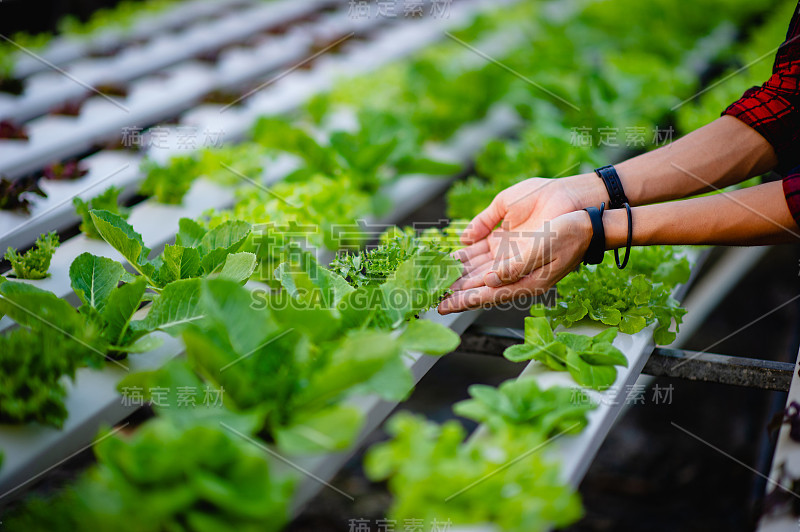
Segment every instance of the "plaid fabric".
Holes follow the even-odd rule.
[[[786,175],[783,180],[783,189],[789,209],[796,223],[800,226],[800,167],[797,167]]]
[[[800,1],[792,19],[786,40],[778,49],[771,78],[760,87],[754,87],[746,91],[740,99],[729,106],[723,113],[735,117],[749,125],[762,135],[773,146],[779,161],[779,171],[785,171],[800,164]],[[787,202],[795,220],[800,224],[800,166],[788,174],[783,183]]]

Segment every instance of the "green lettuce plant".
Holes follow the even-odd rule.
[[[627,367],[628,362],[624,354],[612,344],[617,334],[617,328],[609,328],[593,337],[565,332],[554,333],[548,321],[541,317],[526,317],[525,322],[525,343],[508,347],[504,352],[505,357],[514,362],[537,360],[549,369],[557,371],[568,371],[578,384],[600,390],[615,384],[617,373],[615,366]]]
[[[9,261],[17,278],[33,280],[42,279],[49,276],[48,272],[53,254],[60,243],[58,235],[54,232],[38,236],[33,248],[24,253],[20,253],[14,248],[7,248],[5,255],[5,259]]]

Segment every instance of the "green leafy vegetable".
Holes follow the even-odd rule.
[[[185,279],[169,283],[154,301],[146,317],[140,321],[133,322],[132,326],[134,330],[149,331],[159,329],[175,335],[179,334],[191,323],[203,317],[199,307],[201,284],[201,279]]]
[[[329,136],[329,145],[324,145],[315,140],[309,132],[280,118],[261,118],[253,129],[253,139],[263,147],[293,154],[302,158],[307,166],[290,176],[290,180],[304,179],[311,175],[319,174],[331,177],[348,177],[359,190],[373,196],[381,192],[381,188],[406,174],[423,173],[430,175],[452,175],[460,171],[461,165],[432,160],[418,155],[423,151],[422,138],[418,130],[407,117],[400,113],[364,108],[358,112],[358,126],[355,132],[341,130],[332,132]]]
[[[54,294],[30,284],[7,280],[0,284],[0,314],[6,315],[22,326],[37,330],[42,330],[46,328],[53,328],[82,339],[90,339],[94,333],[79,313],[65,300],[59,298]]]
[[[112,291],[116,289],[125,272],[124,267],[118,262],[108,258],[95,256],[89,253],[83,253],[74,260],[70,267],[71,286],[83,303],[97,310],[102,311]]]
[[[120,253],[147,282],[151,289],[159,292],[171,283],[200,277],[217,276],[245,282],[256,268],[256,257],[248,252],[237,253],[251,233],[251,225],[240,221],[226,221],[209,230],[188,219],[181,219],[175,245],[167,245],[162,254],[152,260],[148,259],[150,251],[145,245],[140,234],[120,216],[104,211],[92,211],[91,216],[103,239]]]
[[[354,290],[342,277],[331,271],[319,266],[315,259],[308,253],[301,253],[298,261],[289,262],[281,264],[276,271],[275,276],[292,297],[299,299],[312,305],[320,305],[326,308],[334,308],[346,296]]]
[[[449,255],[438,251],[422,251],[411,259],[401,264],[394,273],[380,288],[384,304],[378,317],[378,321],[391,328],[397,327],[401,323],[438,304],[455,281],[462,275],[462,264]]]
[[[144,336],[158,327],[135,329],[130,326],[134,315],[139,308],[144,298],[146,283],[140,279],[120,285],[127,274],[121,264],[111,259],[95,256],[84,252],[74,260],[70,268],[71,286],[82,302],[79,312],[97,327],[101,332],[101,337],[105,345],[101,347],[115,358],[121,358],[125,353],[138,352],[142,347],[136,344]],[[152,348],[156,346],[147,344]]]
[[[127,219],[129,215],[128,210],[121,207],[118,202],[118,197],[123,189],[112,186],[88,201],[84,201],[78,197],[73,198],[73,203],[76,209],[77,214],[81,217],[81,223],[79,228],[83,234],[90,238],[97,239],[102,239],[101,235],[95,227],[94,223],[90,214],[91,210],[101,210],[118,215],[123,219]]]
[[[554,371],[569,371],[573,378],[578,384],[601,390],[613,385],[617,374],[614,366],[627,366],[627,360],[622,352],[612,345],[617,333],[617,329],[609,329],[592,337],[564,332],[554,334],[547,320],[541,317],[526,317],[525,322],[525,343],[507,348],[503,356],[514,362],[537,360]]]
[[[93,210],[90,214],[93,222],[98,232],[105,241],[119,252],[138,273],[147,279],[152,286],[156,284],[151,280],[156,268],[148,259],[151,250],[145,246],[141,235],[119,215],[106,211]]]
[[[60,428],[68,415],[64,402],[67,392],[64,377],[74,378],[75,370],[92,354],[89,349],[69,336],[49,327],[42,327],[35,330],[24,328],[14,329],[0,337],[0,423],[19,424],[33,422]]]
[[[348,446],[360,429],[361,417],[336,405],[356,385],[368,381],[401,355],[400,344],[388,333],[380,331],[340,332],[341,319],[335,311],[323,309],[305,299],[282,300],[283,308],[274,303],[261,310],[252,309],[250,292],[228,280],[214,279],[202,282],[200,297],[203,319],[185,329],[183,333],[188,358],[195,371],[218,388],[225,388],[230,408],[243,412],[258,408],[263,414],[264,432],[273,436],[284,451],[290,453],[340,450]],[[341,423],[342,433],[325,432],[331,427]]]
[[[443,355],[454,351],[460,343],[460,336],[451,329],[443,325],[427,320],[412,320],[399,337],[400,341],[405,348],[411,351],[419,351],[431,355]]]
[[[7,248],[4,258],[10,262],[15,274],[18,278],[35,280],[47,277],[50,264],[53,255],[60,242],[57,233],[52,232],[47,234],[43,234],[38,237],[33,248],[22,254],[18,253],[15,248]]]
[[[71,488],[45,503],[59,515],[54,521],[56,530],[120,530],[126,532],[149,530],[211,530],[278,531],[288,520],[288,503],[293,490],[293,479],[279,477],[260,449],[224,426],[175,427],[171,423],[161,420],[145,424],[131,436],[116,436],[100,438],[94,449],[98,462]],[[42,501],[17,511],[9,525],[14,527],[42,523]]]
[[[70,304],[51,293],[28,284],[10,281],[0,282],[0,312],[22,325],[0,337],[0,422],[13,423],[37,422],[60,427],[67,415],[63,402],[66,395],[65,378],[74,378],[76,368],[87,364],[97,365],[103,360],[103,352],[99,347],[97,330],[72,308]]]
[[[140,187],[140,193],[147,196],[153,196],[158,202],[168,204],[180,204],[193,183],[200,175],[196,158],[192,155],[183,155],[171,158],[166,165],[162,165],[150,159],[145,159],[141,166],[141,170],[146,176]]]
[[[559,300],[556,306],[545,311],[554,324],[562,324],[568,327],[585,318],[615,326],[623,333],[634,334],[653,322],[658,322],[653,337],[657,344],[666,345],[673,341],[685,311],[670,295],[677,285],[688,281],[690,270],[688,259],[675,255],[674,248],[663,246],[633,248],[629,268],[620,271],[611,263],[603,263],[596,266],[588,266],[569,275],[558,284]],[[676,332],[670,331],[674,319]]]
[[[440,426],[404,412],[394,416],[387,424],[387,429],[393,439],[370,448],[365,459],[367,476],[373,480],[387,480],[394,499],[389,515],[393,519],[423,519],[426,523],[447,521],[455,525],[478,525],[490,523],[506,531],[530,532],[547,530],[574,522],[582,516],[579,496],[561,481],[557,464],[548,460],[540,453],[531,453],[545,440],[533,432],[499,432],[464,443],[465,431],[457,422],[451,421]]]
[[[452,248],[442,235],[431,232],[418,237],[412,228],[390,230],[381,235],[381,245],[370,249],[353,253],[340,253],[330,264],[331,270],[343,277],[355,288],[366,285],[381,285],[396,271],[400,264],[419,254],[424,251],[437,251],[450,252]]]
[[[472,399],[454,404],[453,409],[456,414],[483,423],[487,423],[493,430],[499,430],[508,425],[514,425],[538,432],[547,438],[555,436],[564,432],[572,434],[580,433],[587,424],[586,414],[596,407],[582,391],[576,388],[553,387],[542,391],[534,377],[522,377],[515,380],[506,381],[498,388],[482,385],[473,385],[469,389]]]

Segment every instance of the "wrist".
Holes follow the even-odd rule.
[[[627,213],[625,209],[606,210],[603,221],[606,238],[606,249],[609,250],[623,248],[627,245],[628,229],[628,224]],[[639,245],[637,242],[637,236],[636,209],[632,209],[631,214],[633,221],[634,232],[633,235],[633,245]]]
[[[580,218],[578,221],[579,227],[582,256],[585,254],[588,249],[594,234],[591,219],[588,212],[581,210],[580,212]]]
[[[604,201],[607,206],[610,200],[609,195],[603,182],[595,173],[586,173],[564,178],[560,178],[565,181],[566,188],[572,199],[577,211],[591,206],[598,207]]]
[[[560,216],[553,220],[553,227],[555,231],[553,235],[556,239],[570,240],[580,242],[580,246],[584,252],[588,247],[593,235],[593,228],[589,213],[584,210],[577,210]]]

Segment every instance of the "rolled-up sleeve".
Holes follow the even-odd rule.
[[[754,87],[746,91],[741,98],[729,106],[722,114],[735,117],[752,127],[772,145],[778,158],[778,171],[784,173],[800,164],[800,16],[796,9],[785,41],[778,49],[771,77],[761,87]],[[784,189],[789,207],[795,220],[800,223],[800,175],[794,171],[788,173],[784,179]]]

